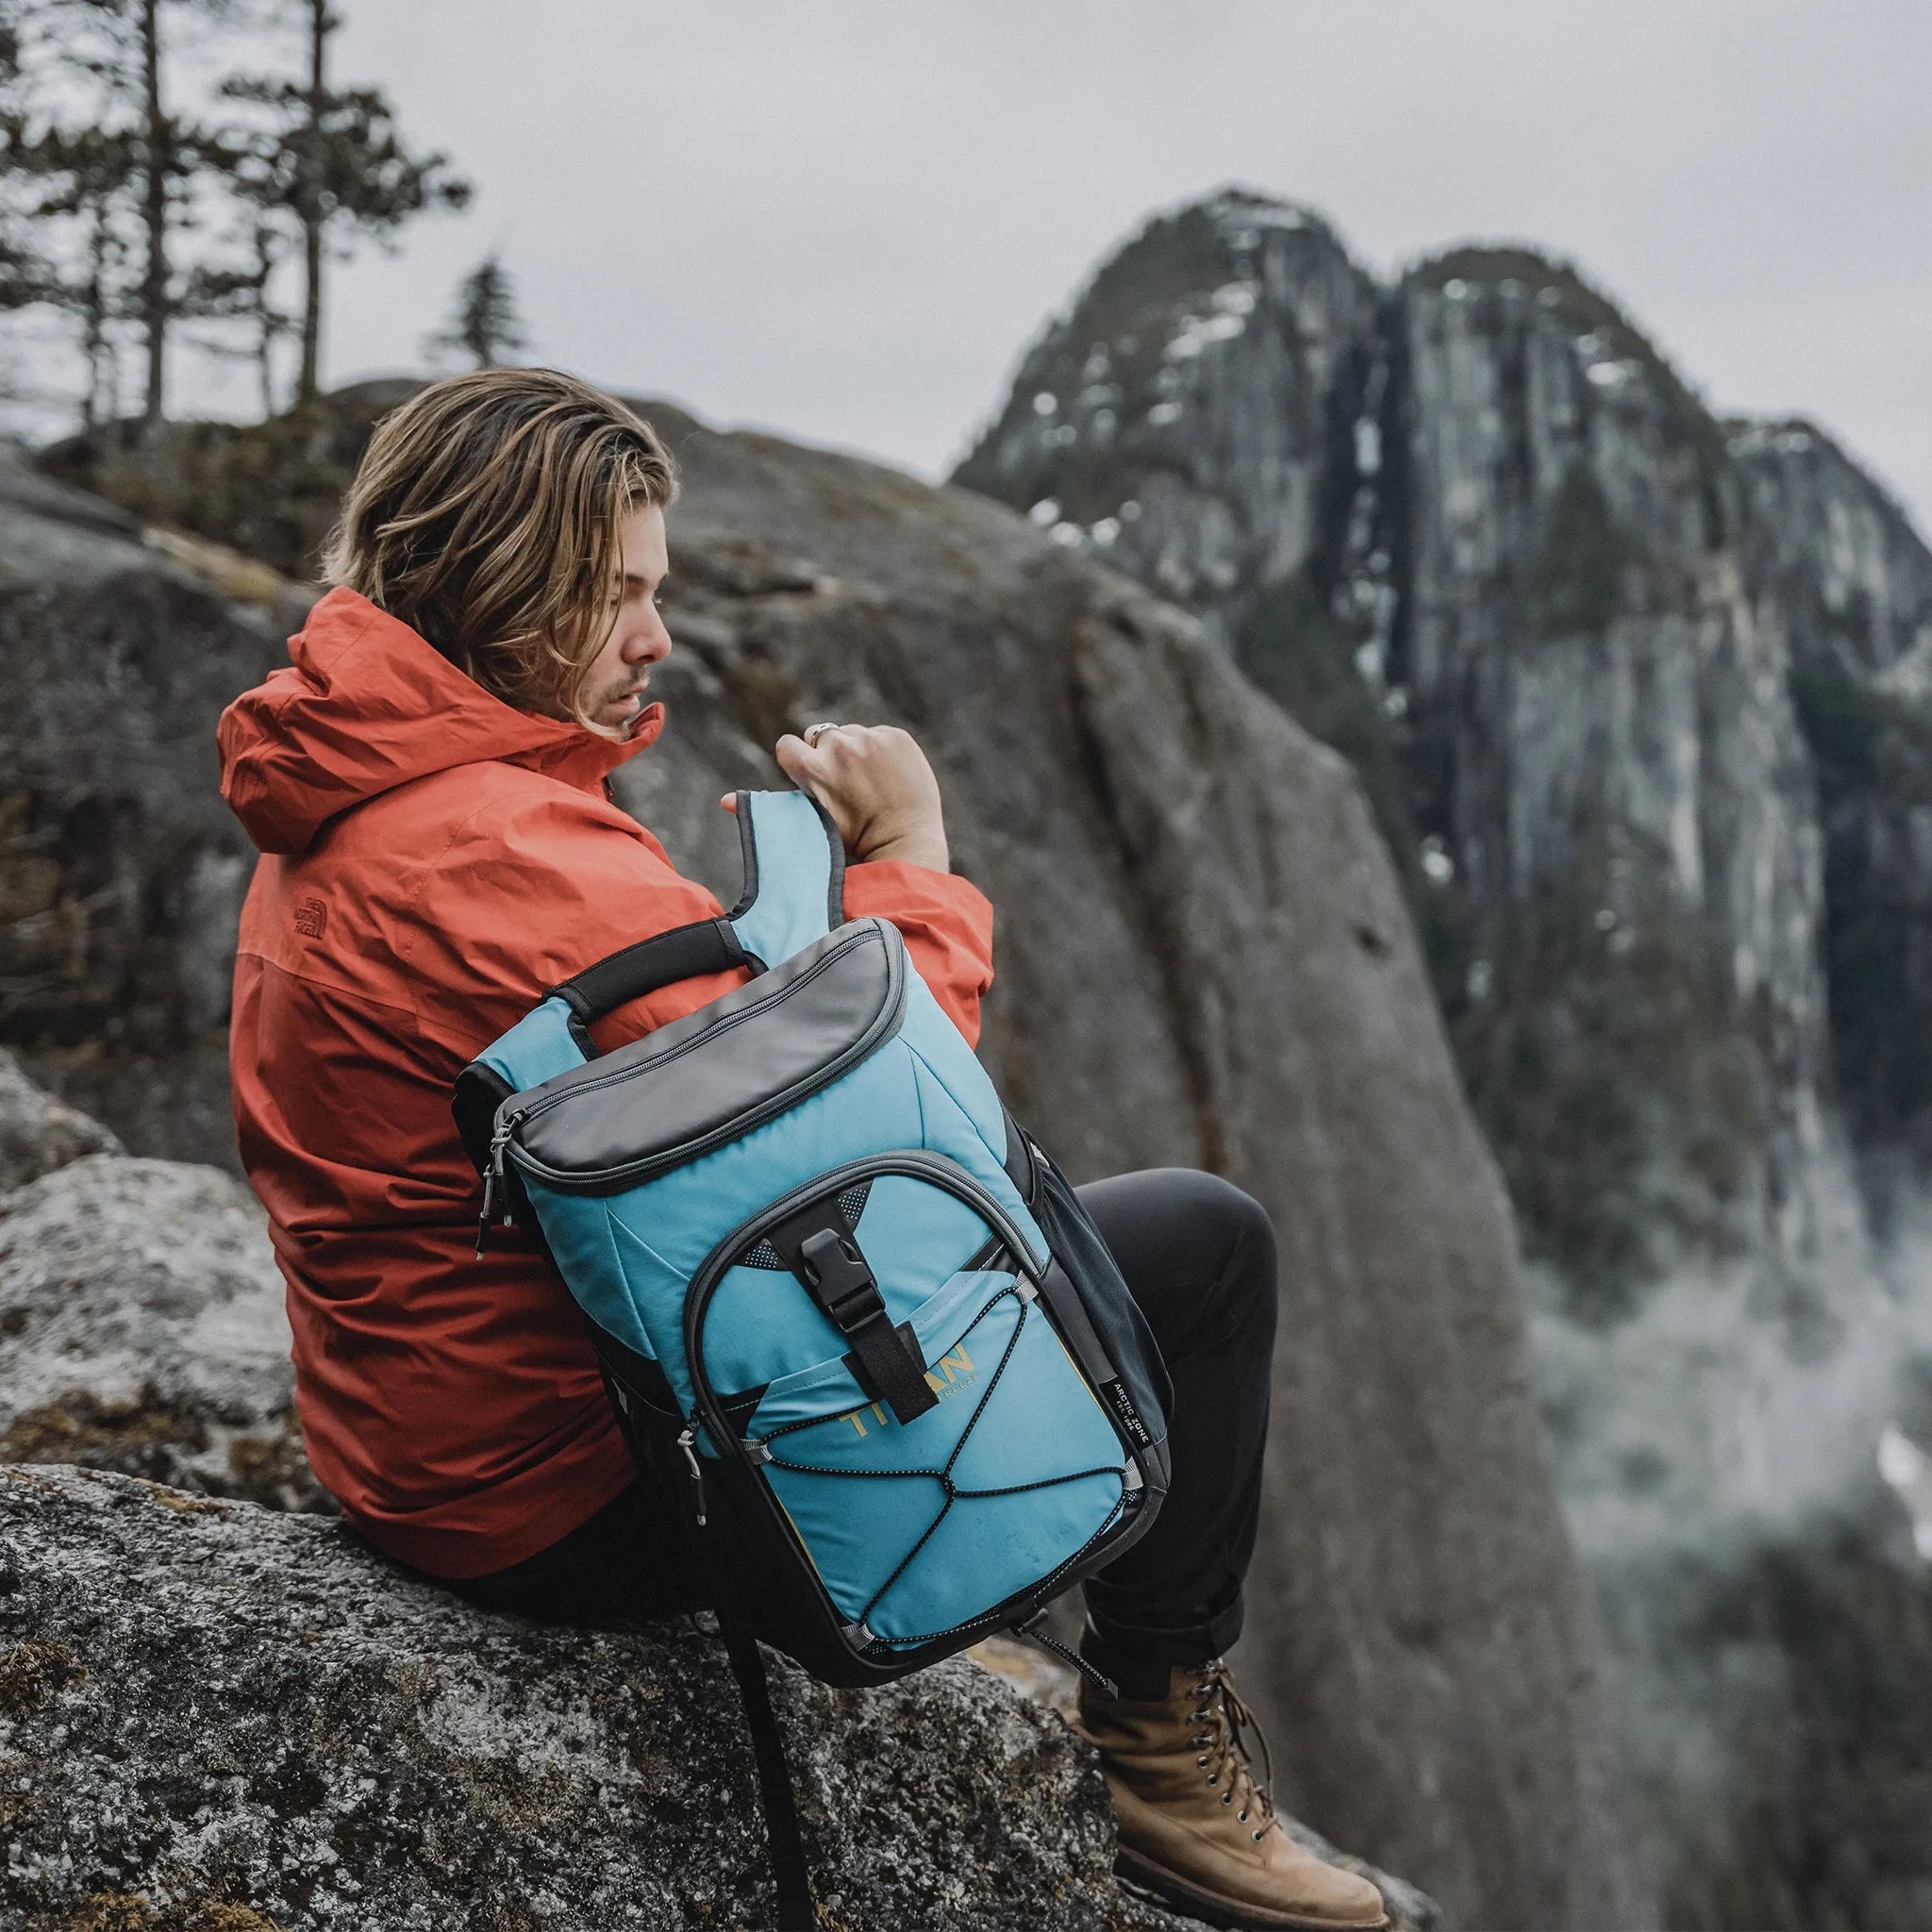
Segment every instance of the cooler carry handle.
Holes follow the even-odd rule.
[[[729,913],[660,933],[610,955],[547,991],[570,1009],[569,1032],[588,1059],[597,1057],[588,1028],[616,1008],[681,980],[748,966],[755,974],[779,962],[842,923],[843,849],[835,824],[812,795],[793,789],[790,792],[741,791],[735,795],[744,878],[742,896]]]
[[[718,917],[670,929],[613,953],[547,991],[546,997],[560,1000],[571,1009],[571,1032],[589,1056],[596,1053],[588,1041],[588,1026],[624,1004],[685,979],[719,973],[753,964],[729,919]]]

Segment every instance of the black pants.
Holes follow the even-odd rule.
[[[1129,1689],[1171,1664],[1196,1663],[1229,1648],[1242,1627],[1242,1584],[1257,1530],[1276,1307],[1275,1252],[1272,1225],[1257,1202],[1219,1177],[1183,1168],[1112,1176],[1078,1190],[1159,1343],[1175,1391],[1170,1427],[1173,1488],[1152,1529],[1115,1563],[1088,1582],[1089,1650]],[[677,1614],[705,1607],[675,1500],[640,1483],[551,1547],[507,1570],[448,1586],[483,1607],[512,1611],[542,1621],[600,1626]]]

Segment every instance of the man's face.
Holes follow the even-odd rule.
[[[608,608],[613,623],[583,684],[585,713],[600,726],[626,730],[643,707],[650,668],[669,654],[673,642],[658,609],[657,595],[669,569],[665,522],[661,508],[647,506],[635,511],[622,524],[620,535],[622,583],[613,587]]]

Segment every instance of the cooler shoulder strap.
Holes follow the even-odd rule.
[[[843,923],[844,848],[835,824],[815,798],[796,789],[784,791],[738,791],[736,802],[744,875],[742,897],[726,917],[747,957],[766,968],[777,965]]]

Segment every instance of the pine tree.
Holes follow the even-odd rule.
[[[42,204],[42,215],[73,214],[88,225],[93,290],[82,310],[91,354],[104,342],[106,321],[123,307],[140,328],[145,367],[142,422],[151,428],[160,422],[165,397],[165,348],[170,328],[183,317],[209,313],[209,268],[185,274],[175,257],[176,237],[203,221],[202,190],[232,174],[240,157],[219,129],[173,111],[166,93],[167,24],[175,17],[224,18],[231,0],[18,0],[15,17],[58,63],[95,83],[102,95],[99,111],[79,128],[53,126],[24,147],[42,179],[69,184]],[[124,250],[129,262],[125,303],[109,303],[104,279]],[[67,295],[47,288],[46,297],[76,306],[70,287]]]
[[[330,88],[326,73],[330,40],[342,23],[325,0],[282,0],[301,24],[306,44],[306,77],[238,76],[224,84],[228,98],[267,109],[266,122],[246,143],[246,158],[238,175],[240,190],[265,212],[289,218],[300,233],[305,281],[297,403],[311,400],[318,391],[324,275],[332,249],[340,259],[351,231],[388,240],[408,221],[426,211],[465,208],[473,191],[441,153],[412,154],[394,126],[394,111],[380,90]]]
[[[469,356],[475,368],[492,367],[527,347],[515,303],[512,279],[494,252],[483,259],[459,282],[449,324],[426,341],[431,353],[455,349]]]
[[[252,325],[255,338],[253,355],[258,366],[263,418],[275,414],[275,352],[277,341],[298,325],[273,302],[269,286],[283,256],[282,238],[271,223],[258,219],[252,226],[253,268],[242,284],[237,312],[245,316]]]
[[[241,325],[247,339],[243,346],[216,337],[197,341],[198,348],[221,358],[249,360],[256,364],[263,418],[275,415],[277,409],[275,379],[275,347],[296,325],[295,319],[285,312],[274,297],[272,286],[287,253],[288,237],[275,223],[257,209],[239,239],[242,256],[231,265],[197,268],[192,275],[198,315]]]
[[[82,425],[90,430],[118,414],[121,363],[113,325],[129,314],[128,266],[132,257],[124,201],[129,183],[141,179],[141,163],[126,131],[86,125],[76,129],[47,128],[21,138],[12,155],[16,190],[13,206],[37,237],[35,253],[20,291],[21,303],[45,302],[73,315],[78,323],[86,382],[82,402]],[[73,229],[73,247],[56,252],[44,245],[57,225]]]
[[[46,191],[36,154],[36,134],[23,66],[23,0],[0,0],[0,310],[14,310],[43,300],[52,272],[38,209]]]

